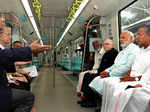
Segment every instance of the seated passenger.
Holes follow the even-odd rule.
[[[150,54],[150,30],[148,27],[144,26],[143,28],[143,26],[138,29],[137,37],[136,38],[139,46],[144,48],[141,48],[139,53],[136,57],[133,65],[131,71],[130,71],[122,78],[118,79],[109,79],[104,82],[104,101],[102,107],[102,111],[105,112],[114,112],[114,110],[120,112],[148,112],[150,107],[149,102],[150,102],[150,98],[148,97],[144,97],[144,95],[149,96],[150,90],[149,84],[150,78],[150,62],[149,58]],[[128,89],[131,88],[139,88],[144,87],[141,89]],[[135,102],[136,100],[136,103],[132,103]],[[142,103],[142,107],[141,105]]]
[[[20,41],[14,41],[12,45],[12,48],[19,48],[23,46],[22,42]]]
[[[102,94],[103,84],[105,78],[108,77],[120,77],[120,78],[124,76],[128,71],[129,70],[130,70],[136,55],[139,51],[139,47],[137,45],[133,44],[134,39],[134,35],[131,32],[127,31],[122,33],[121,32],[120,38],[120,42],[123,49],[117,56],[113,65],[110,67],[104,70],[104,71],[100,73],[100,76],[96,77],[90,84],[89,86],[95,90],[100,94]]]
[[[19,61],[15,62],[15,65],[16,69],[20,69],[25,67],[25,65],[30,64],[32,64],[32,61],[24,61],[18,62]],[[12,45],[12,48],[19,48],[23,46],[23,43],[20,41],[14,41]]]
[[[83,81],[84,75],[85,73],[94,74],[98,73],[97,72],[98,67],[99,69],[99,65],[101,61],[101,59],[105,51],[104,50],[101,45],[100,45],[98,40],[94,40],[96,41],[92,41],[94,42],[92,43],[95,51],[94,64],[93,69],[91,70],[89,70],[82,72],[79,74],[79,78],[77,86],[77,90],[76,91],[79,96],[81,93],[82,79]]]
[[[15,73],[16,71],[16,67],[15,69],[14,63],[10,63],[10,67],[7,67],[7,71],[8,73],[7,77],[10,84],[10,87],[18,89],[21,89],[30,90],[30,81],[31,79],[28,75],[28,73],[24,73],[24,75],[19,73]],[[3,49],[11,42],[6,38],[2,38],[4,39],[0,39],[0,48]],[[18,47],[21,47],[22,45],[22,43],[18,41],[14,43],[13,42],[13,46],[14,48],[17,43]],[[27,61],[29,62],[20,62],[21,65],[22,64],[26,64],[30,62],[31,64],[31,61]],[[3,31],[7,31],[9,29],[6,27],[2,28],[5,30]],[[16,65],[20,64],[17,62],[16,61]]]
[[[91,75],[90,73],[86,73],[84,78],[83,80],[82,91],[84,94],[85,99],[80,102],[77,103],[81,103],[81,106],[86,107],[91,107],[95,105],[95,97],[94,97],[95,95],[93,91],[91,90],[89,86],[88,86],[91,81],[96,77],[100,75],[98,74],[107,68],[114,64],[114,61],[118,53],[118,51],[117,50],[113,48],[113,45],[112,40],[108,39],[105,39],[104,42],[104,47],[105,53],[102,58],[98,71],[98,73],[94,74]]]
[[[15,62],[15,67],[17,72],[13,74],[8,76],[8,80],[10,84],[10,87],[13,88],[19,89],[30,90],[31,76],[29,74],[31,73],[27,73],[23,71],[24,66],[27,64],[31,64],[33,62],[31,61],[24,61],[20,62]],[[18,48],[22,47],[22,42],[20,41],[15,41],[14,43],[13,41],[12,48]]]

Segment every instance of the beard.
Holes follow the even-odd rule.
[[[127,44],[123,44],[119,45],[123,48],[121,49],[125,49],[129,44],[125,43]]]

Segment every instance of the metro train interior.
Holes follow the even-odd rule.
[[[96,40],[103,45],[106,39],[108,39],[113,43],[113,48],[120,52],[124,49],[121,47],[120,40],[120,35],[123,32],[132,32],[134,36],[138,35],[138,29],[142,26],[150,27],[150,0],[0,0],[0,12],[1,18],[5,19],[5,25],[11,28],[11,41],[7,48],[11,48],[14,42],[18,41],[22,43],[22,47],[26,47],[30,45],[35,40],[41,39],[39,45],[51,45],[51,49],[49,51],[45,51],[39,54],[32,54],[32,63],[24,65],[24,71],[28,71],[32,78],[29,91],[33,93],[35,98],[34,103],[30,112],[150,112],[150,88],[145,90],[149,92],[147,92],[145,97],[139,96],[144,94],[146,94],[142,92],[138,97],[136,92],[130,97],[136,98],[140,97],[140,101],[138,100],[134,100],[135,102],[129,100],[125,107],[123,108],[124,105],[121,105],[121,97],[129,97],[127,96],[116,97],[113,102],[106,99],[106,95],[97,95],[98,93],[96,91],[96,97],[93,97],[95,102],[91,104],[91,102],[81,102],[85,97],[82,92],[77,92],[77,86],[79,82],[80,74],[86,71],[91,70],[96,62],[94,55],[96,55],[95,48],[93,44]],[[138,43],[135,37],[135,43],[138,47]],[[105,90],[105,86],[103,86],[103,90]],[[130,109],[130,106],[135,109]],[[113,93],[112,97],[115,97]],[[12,112],[18,112],[17,110]],[[132,103],[132,105],[128,104]]]

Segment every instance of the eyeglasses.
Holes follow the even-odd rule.
[[[110,45],[110,43],[104,43],[104,45]]]
[[[11,36],[11,33],[2,32],[4,33],[1,33],[9,36]]]

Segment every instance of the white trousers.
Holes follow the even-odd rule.
[[[81,92],[81,90],[83,79],[85,74],[89,72],[87,71],[83,72],[82,71],[79,75],[79,78],[78,83],[76,88],[76,92]]]

